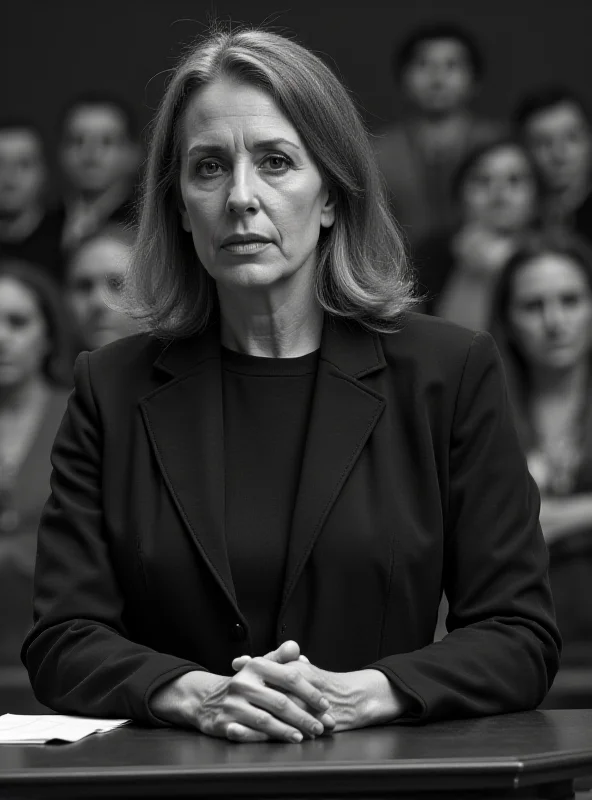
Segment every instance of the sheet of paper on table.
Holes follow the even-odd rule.
[[[93,733],[110,731],[132,721],[128,719],[112,719],[92,718],[62,715],[20,715],[8,713],[0,716],[0,744],[44,744],[50,742],[75,742]]]

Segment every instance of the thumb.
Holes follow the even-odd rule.
[[[281,644],[276,650],[268,652],[264,657],[277,663],[283,664],[298,660],[310,663],[308,658],[300,654],[300,649],[298,644],[293,640],[289,640]],[[251,658],[247,654],[233,659],[232,666],[235,671],[239,671],[248,661]]]

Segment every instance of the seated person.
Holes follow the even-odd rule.
[[[108,223],[133,224],[135,220],[135,187],[140,155],[138,136],[132,111],[118,99],[107,96],[89,94],[73,100],[63,112],[60,127],[59,160],[67,186],[61,213],[63,227],[62,244],[65,251],[70,251],[83,239],[97,232]]]
[[[132,252],[134,238],[132,233],[121,226],[112,225],[79,244],[67,260],[66,285],[66,297],[78,328],[81,348],[91,350],[138,331],[137,325],[129,316],[117,310],[116,304],[123,287]]]
[[[127,278],[129,305],[148,330],[80,355],[75,366],[75,388],[54,446],[52,491],[39,526],[33,624],[21,651],[38,700],[60,713],[132,718],[155,726],[177,725],[239,742],[294,741],[370,725],[475,716],[531,709],[541,703],[558,669],[560,644],[547,577],[547,551],[538,521],[539,498],[507,410],[503,369],[492,338],[413,311],[416,301],[400,236],[389,215],[366,131],[348,92],[322,60],[290,39],[257,29],[225,31],[218,29],[188,50],[168,85],[155,122],[138,236]],[[434,643],[434,630],[443,589],[449,599],[448,635]]]
[[[530,471],[537,482],[542,498],[540,522],[550,551],[550,576],[559,627],[564,641],[564,664],[584,643],[591,651],[592,635],[592,254],[578,242],[554,236],[534,241],[514,254],[501,274],[494,299],[491,327],[504,358],[518,429],[527,457]]]
[[[592,244],[592,121],[582,101],[570,91],[558,87],[541,90],[525,97],[517,109],[514,118],[518,133],[531,152],[538,166],[544,185],[544,224],[566,228]]]
[[[510,139],[502,139],[476,149],[462,163],[455,177],[453,192],[461,217],[459,228],[432,237],[418,248],[415,259],[421,287],[429,292],[426,311],[474,329],[484,329],[488,323],[491,295],[498,273],[512,253],[536,226],[540,212],[540,183],[535,166],[527,151],[517,142]]]
[[[48,209],[46,201],[47,166],[41,134],[31,122],[20,120],[0,122],[0,259],[14,259],[31,262],[43,267],[54,280],[61,281],[63,276],[63,262],[61,248],[62,221],[59,214]]]
[[[376,156],[388,188],[392,210],[412,246],[441,229],[453,226],[457,221],[451,198],[451,181],[456,168],[471,149],[501,135],[501,126],[480,118],[470,108],[479,90],[484,70],[482,54],[477,44],[468,33],[452,24],[436,24],[416,29],[393,54],[393,69],[407,108],[403,119],[379,132],[374,141]]]
[[[37,533],[41,512],[49,493],[50,451],[66,406],[71,377],[72,347],[71,331],[67,326],[67,314],[58,288],[40,268],[24,262],[0,261],[0,667],[22,667],[19,656],[22,641],[31,625],[33,578]]]

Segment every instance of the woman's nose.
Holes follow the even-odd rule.
[[[240,167],[234,171],[229,191],[227,202],[227,211],[241,215],[249,213],[256,213],[260,207],[256,189],[256,180],[251,169],[244,167]]]

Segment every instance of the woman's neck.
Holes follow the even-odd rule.
[[[276,358],[298,357],[315,351],[320,345],[323,322],[323,312],[312,293],[302,297],[295,293],[287,296],[283,302],[265,293],[228,293],[219,291],[221,323],[221,341],[223,346],[236,351],[251,355]]]
[[[543,400],[562,399],[583,396],[587,391],[590,370],[588,359],[583,359],[571,367],[561,370],[540,369],[531,371],[532,396]]]
[[[8,416],[16,416],[44,401],[49,391],[49,388],[45,380],[40,374],[20,384],[9,387],[0,387],[0,414]]]

